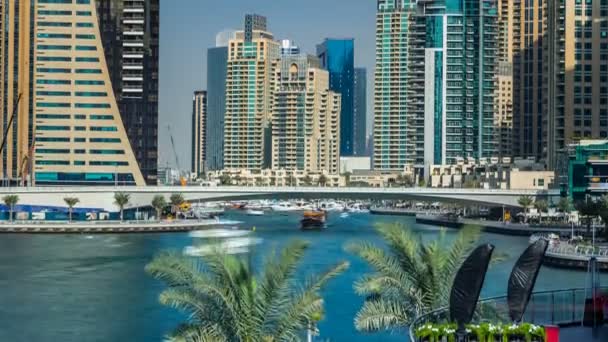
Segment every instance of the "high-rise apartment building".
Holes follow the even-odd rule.
[[[293,41],[289,40],[282,40],[281,43],[281,48],[280,52],[281,56],[290,56],[299,55],[300,53],[300,48]]]
[[[496,58],[497,66],[495,77],[494,115],[497,157],[513,157],[513,83],[514,41],[514,9],[515,5],[513,0],[497,0],[497,25],[498,25],[496,42],[497,54]]]
[[[608,138],[608,0],[565,0],[544,2],[548,16],[547,33],[549,44],[545,52],[548,81],[546,93],[548,105],[546,119],[546,138],[547,162],[550,167],[556,167],[557,155],[570,143],[583,139]]]
[[[353,109],[353,155],[358,156],[362,156],[367,155],[367,72],[366,68],[355,68],[354,77]]]
[[[158,146],[158,101],[159,71],[159,0],[95,0],[97,7],[100,31],[114,93],[117,100],[122,119],[138,163],[148,184],[157,185]],[[74,1],[77,3],[89,1]]]
[[[512,27],[513,57],[513,155],[519,157],[534,158],[540,161],[546,158],[546,119],[546,103],[545,92],[547,84],[547,69],[545,52],[548,46],[546,20],[547,22],[547,1],[536,0],[532,1],[517,0],[505,3],[501,6],[512,7],[513,29]]]
[[[192,172],[197,175],[203,174],[206,170],[205,162],[206,158],[206,140],[207,104],[207,91],[195,91],[193,98],[192,127]]]
[[[273,98],[272,135],[272,169],[298,170],[312,172],[325,172],[329,174],[338,174],[340,154],[339,150],[340,132],[339,128],[341,99],[339,94],[329,90],[329,73],[325,70],[321,69],[319,60],[315,57],[304,55],[290,55],[282,57],[277,66],[275,74]]]
[[[340,130],[341,139],[340,144],[340,153],[344,156],[349,156],[353,155],[354,147],[354,117],[353,108],[354,86],[354,38],[344,39],[329,38],[317,46],[317,55],[321,61],[321,66],[325,69],[329,71],[330,79],[330,89],[335,92],[340,93],[342,102],[341,107]]]
[[[224,31],[216,36],[216,47],[207,49],[207,113],[206,138],[206,162],[208,170],[221,170],[223,166],[224,142],[224,120],[226,105],[226,87],[228,52],[228,41],[235,38],[235,31]]]
[[[414,2],[398,0],[378,0],[377,5],[376,28],[376,65],[374,87],[373,168],[381,170],[401,170],[407,164],[414,164],[416,155],[416,146],[414,122],[414,117],[408,107],[408,102],[419,101],[409,97],[414,91],[408,92],[408,79],[414,76],[408,68],[408,62],[410,58],[410,32],[413,28],[416,8]]]
[[[375,85],[375,107],[374,166],[379,169],[401,169],[409,163],[419,169],[434,164],[453,164],[464,158],[484,158],[496,156],[497,150],[494,129],[494,87],[496,67],[496,2],[483,0],[467,1],[420,1],[416,2],[379,0],[377,23],[377,67]]]
[[[145,185],[144,181],[123,124],[105,57],[97,12],[93,1],[61,2],[49,0],[38,0],[35,6],[34,47],[35,65],[34,69],[35,93],[33,106],[35,141],[34,176],[37,185],[57,185],[61,184],[84,185],[122,184],[127,185]]]
[[[280,46],[271,33],[266,31],[266,20],[256,15],[246,15],[245,30],[237,32],[235,38],[230,40],[229,45],[226,84],[226,106],[224,134],[224,169],[249,169],[257,170],[271,166],[271,145],[270,128],[272,97],[272,81],[274,74],[274,67],[280,55]]]
[[[5,144],[0,152],[0,177],[4,185],[18,183],[29,178],[31,168],[33,133],[32,127],[34,123],[33,110],[33,88],[34,62],[32,33],[33,29],[35,1],[13,0],[2,0],[0,4],[0,119],[1,122],[0,138]]]

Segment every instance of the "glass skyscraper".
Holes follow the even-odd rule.
[[[341,94],[342,99],[340,125],[340,154],[343,156],[349,156],[354,154],[355,143],[354,140],[354,105],[353,101],[354,93],[354,39],[326,39],[323,43],[317,46],[317,55],[321,61],[321,66],[325,69],[329,71],[330,81],[330,90]]]
[[[226,84],[228,53],[228,46],[217,46],[207,50],[207,98],[206,151],[206,162],[208,170],[221,170],[223,166],[224,140],[224,118],[226,106]],[[225,42],[218,41],[219,44],[227,43],[228,37]],[[235,36],[232,32],[231,36]]]

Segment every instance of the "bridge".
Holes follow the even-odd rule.
[[[474,189],[408,188],[393,187],[389,188],[343,187],[253,187],[228,186],[218,187],[184,186],[133,187],[129,186],[103,186],[101,187],[25,187],[0,188],[0,198],[6,195],[19,195],[19,204],[50,206],[65,206],[63,199],[67,197],[77,197],[80,201],[77,207],[98,208],[110,211],[117,211],[114,201],[114,193],[123,192],[130,195],[130,203],[126,208],[131,209],[148,207],[155,195],[164,195],[167,199],[173,194],[182,194],[187,201],[194,202],[230,201],[258,199],[317,199],[326,198],[343,199],[408,200],[433,202],[454,203],[495,207],[519,207],[517,200],[522,196],[529,196],[541,198],[546,200],[557,199],[560,190],[496,190]]]

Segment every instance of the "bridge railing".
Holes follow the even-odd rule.
[[[588,289],[580,288],[573,288],[571,289],[565,289],[536,292],[532,294],[526,311],[524,315],[523,322],[530,323],[541,326],[552,325],[565,325],[580,324],[583,318],[585,307],[585,301]],[[487,323],[486,322],[495,324],[500,323],[507,324],[512,322],[509,320],[507,298],[506,296],[498,296],[485,299],[479,301],[473,324]],[[416,332],[420,327],[426,324],[436,324],[449,323],[449,308],[442,308],[416,318],[409,328],[409,336],[411,342],[417,341]],[[602,287],[600,291],[608,291],[608,287]]]

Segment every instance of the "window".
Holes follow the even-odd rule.
[[[81,74],[100,74],[102,73],[100,69],[76,69],[75,72]]]
[[[38,15],[72,15],[72,12],[70,11],[56,10],[39,10],[38,13]]]
[[[36,129],[42,131],[70,131],[70,126],[55,126],[39,125],[41,126],[37,126]]]
[[[70,119],[70,115],[68,114],[37,114],[36,117],[38,119]]]
[[[93,131],[110,132],[114,132],[118,131],[117,127],[113,126],[108,126],[102,127],[98,126],[97,126],[90,127],[90,130]]]
[[[99,58],[95,57],[76,57],[76,62],[99,62]]]
[[[113,115],[92,115],[89,117],[93,120],[113,120]]]
[[[73,116],[76,118],[74,119],[82,120],[86,119],[86,115],[82,114],[77,114]]]
[[[42,21],[37,23],[38,26],[51,27],[71,27],[72,25],[72,23],[66,22],[46,22]]]
[[[71,94],[70,92],[60,91],[38,91],[37,90],[36,95],[41,96],[70,96]]]
[[[107,96],[107,93],[105,92],[77,92],[76,91],[75,96],[82,97],[102,97]]]
[[[121,139],[117,138],[91,138],[88,140],[92,143],[120,143],[121,141]]]
[[[80,27],[86,27],[90,28],[94,27],[93,23],[84,22],[80,22],[75,24],[77,25],[75,26]]]
[[[76,34],[76,38],[79,39],[95,39],[95,35],[91,34]]]
[[[74,138],[74,142],[82,143],[86,142],[86,138]]]
[[[71,69],[61,68],[37,68],[37,72],[44,73],[71,73]]]
[[[94,80],[76,80],[76,84],[79,85],[104,85],[105,83],[104,81]]]
[[[71,46],[67,45],[39,45],[38,44],[37,49],[42,50],[71,50]]]
[[[79,166],[87,165],[86,164],[86,162],[84,161],[74,161],[74,165]]]
[[[76,103],[75,106],[77,108],[102,108],[107,109],[111,108],[111,105],[102,103],[101,104],[97,103]]]
[[[123,150],[104,150],[92,149],[91,151],[90,149],[90,154],[94,154],[111,155],[121,155],[125,154],[125,151]]]
[[[76,14],[78,16],[91,16],[91,11],[77,11]]]
[[[86,131],[86,127],[84,126],[76,126],[75,129],[75,131]]]
[[[39,3],[47,4],[71,4],[72,2],[72,0],[38,0]]]
[[[71,84],[71,81],[69,80],[54,80],[38,79],[36,83],[39,84],[44,84],[63,85],[67,85]]]
[[[40,102],[36,103],[37,108],[38,107],[51,108],[68,108],[70,107],[70,103],[53,103],[43,102]]]
[[[36,165],[70,165],[70,162],[68,161],[60,160],[62,161],[56,160],[36,160]]]
[[[69,154],[71,150],[67,149],[41,149],[37,148],[36,151],[37,153],[44,154]]]
[[[107,161],[91,161],[90,160],[89,165],[94,166],[127,166],[129,165],[128,162]]]
[[[538,179],[538,182],[537,183],[539,187],[543,187],[544,185],[544,179]]]
[[[97,49],[97,47],[95,46],[84,46],[78,45],[77,47],[76,45],[76,50],[79,51],[96,51]]]
[[[36,141],[41,142],[70,142],[70,139],[68,138],[60,137],[62,138],[54,137],[36,137]]]
[[[71,57],[67,57],[49,56],[37,56],[37,61],[41,61],[58,62],[71,62]]]
[[[61,39],[70,39],[72,38],[71,34],[67,34],[51,33],[38,33],[37,36],[39,38]]]

